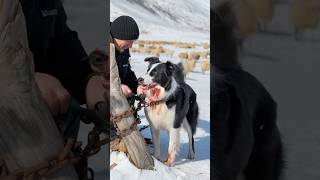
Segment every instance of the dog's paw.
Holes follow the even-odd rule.
[[[165,162],[164,160],[164,164],[170,167],[172,166],[172,162],[170,162],[166,160]]]
[[[174,158],[173,159],[173,154],[172,153],[168,153],[168,157],[167,158],[164,162],[164,164],[168,166],[172,166]]]

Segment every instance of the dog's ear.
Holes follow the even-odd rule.
[[[170,75],[173,74],[174,70],[174,64],[169,61],[166,62],[166,67]]]
[[[160,61],[158,57],[148,57],[144,59],[144,61],[149,63],[149,65],[155,64],[156,63],[160,63]]]

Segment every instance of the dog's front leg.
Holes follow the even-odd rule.
[[[160,133],[159,129],[156,128],[151,125],[150,128],[151,126],[152,141],[154,145],[154,157],[158,159],[159,161],[160,159],[160,139],[159,135],[160,137]]]
[[[175,157],[179,149],[180,141],[180,128],[174,129],[176,128],[172,128],[169,132],[169,141],[168,156],[165,162],[164,163],[169,166],[171,166],[175,159]]]

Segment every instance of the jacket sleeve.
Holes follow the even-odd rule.
[[[137,93],[138,82],[135,73],[132,71],[131,66],[129,62],[130,55],[129,50],[125,50],[124,52],[118,54],[117,59],[117,63],[119,72],[119,76],[121,80],[121,84],[127,85],[132,91],[133,93]]]
[[[134,72],[132,71],[130,66],[129,65],[128,71],[125,77],[125,79],[120,83],[127,85],[132,91],[132,92],[136,94],[137,92],[138,83],[137,78]]]
[[[57,69],[59,69],[62,83],[72,95],[76,99],[81,103],[85,103],[85,90],[87,82],[87,79],[93,72],[90,65],[88,56],[79,39],[77,32],[73,31],[68,27],[67,22],[67,17],[64,9],[60,0],[57,0],[57,9],[58,13],[56,18],[55,27],[55,37],[52,44],[53,59],[56,61]]]
[[[68,26],[66,20],[67,22],[67,17],[61,1],[62,0],[58,0],[58,4],[57,7],[58,13],[56,21],[55,32],[55,47],[58,52],[59,55],[60,53],[61,58],[66,59],[70,62],[74,62],[78,64],[83,68],[81,69],[85,69],[88,71],[90,68],[88,56],[79,39],[78,36],[77,32],[71,30]]]

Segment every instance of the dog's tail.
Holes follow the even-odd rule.
[[[191,128],[192,135],[194,135],[196,131],[197,124],[199,113],[199,107],[198,107],[196,94],[193,90],[190,97],[189,105],[190,103],[190,105],[187,115],[187,120]]]
[[[211,10],[210,17],[211,15],[210,21],[212,29],[211,30],[211,43],[210,43],[213,47],[211,63],[214,67],[226,69],[233,68],[240,68],[240,65],[238,61],[238,46],[237,39],[235,35],[236,21],[236,17],[234,11],[233,5],[228,1],[224,1]]]

